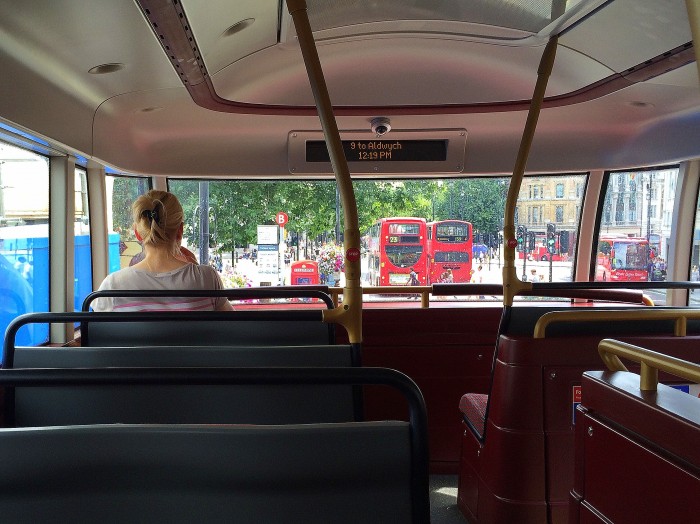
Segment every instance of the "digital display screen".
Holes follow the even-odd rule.
[[[447,161],[448,140],[442,140],[343,140],[342,144],[347,162],[424,162]],[[319,140],[306,140],[306,162],[330,162],[330,158],[327,150],[325,141]]]
[[[437,236],[436,239],[438,242],[453,243],[457,243],[466,242],[468,238],[461,236],[448,235],[445,235],[441,236]]]
[[[420,237],[411,235],[403,235],[399,236],[388,236],[389,243],[399,243],[412,244],[410,243],[416,244],[420,243]]]

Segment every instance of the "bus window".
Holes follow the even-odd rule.
[[[440,282],[449,268],[453,282],[469,282],[473,256],[478,257],[483,268],[483,282],[498,284],[502,283],[503,245],[502,219],[509,182],[508,176],[457,179],[369,180],[362,179],[353,181],[362,236],[361,272],[363,285],[405,285],[412,265],[417,270],[421,286]],[[184,242],[194,253],[201,253],[202,243],[207,241],[209,260],[220,260],[222,276],[241,276],[230,281],[260,282],[261,261],[246,255],[258,251],[257,226],[273,226],[277,212],[284,211],[289,217],[280,244],[266,247],[291,252],[291,259],[279,263],[279,283],[290,284],[290,263],[295,260],[318,260],[329,246],[340,244],[335,237],[342,228],[338,221],[342,213],[336,213],[335,182],[327,180],[269,181],[207,180],[206,204],[200,191],[202,181],[170,178],[167,186],[182,202],[186,218]],[[562,282],[572,280],[580,215],[586,174],[529,176],[525,178],[516,209],[518,224],[527,228],[533,243],[517,253],[516,268],[519,276],[529,278],[533,268],[542,281]],[[129,207],[135,196],[147,188],[138,189],[138,179],[114,177],[113,192],[114,231],[121,233],[123,265],[141,250],[131,233]],[[552,254],[546,244],[547,225],[555,225],[556,242]],[[209,236],[203,240],[201,208],[208,204]],[[388,222],[382,232],[382,221],[393,217],[407,217],[411,220]],[[434,231],[426,226],[428,222],[443,224]],[[367,294],[363,300],[382,299]]]
[[[49,257],[48,228],[49,206],[49,158],[5,143],[0,143],[0,329],[3,333],[10,321],[19,315],[30,312],[47,311],[49,307]],[[47,341],[49,328],[42,326],[31,326],[33,328],[23,327],[18,334],[17,340],[19,344],[37,344]]]
[[[672,229],[672,218],[679,167],[610,173],[604,197],[595,269],[595,280],[616,282],[641,281],[664,281],[668,279],[667,265]],[[656,304],[666,304],[666,290],[646,290]]]
[[[107,201],[111,206],[111,213],[108,213],[109,249],[109,273],[113,272],[130,265],[140,257],[142,249],[134,234],[131,206],[138,196],[150,190],[149,178],[106,175]]]
[[[87,186],[87,172],[81,168],[75,168],[75,208],[74,237],[74,307],[77,312],[81,310],[83,300],[92,290],[92,258],[90,236],[88,191]]]
[[[699,194],[696,207],[693,234],[691,252],[690,273],[687,279],[696,282],[700,281],[700,196]],[[691,290],[689,297],[689,305],[697,306],[700,302],[700,290]]]

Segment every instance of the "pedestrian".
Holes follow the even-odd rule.
[[[483,283],[483,269],[482,265],[478,265],[476,272],[473,273],[471,280],[472,283],[476,283],[479,284]],[[478,299],[484,299],[485,297],[484,295],[480,295]]]
[[[417,272],[414,267],[410,268],[409,278],[407,284],[409,286],[417,286],[419,285],[419,281]],[[419,295],[411,295],[410,294],[409,299],[415,298],[419,298]]]

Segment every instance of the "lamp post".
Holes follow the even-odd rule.
[[[647,196],[648,200],[647,205],[647,230],[646,237],[648,242],[650,241],[651,231],[651,206],[652,194],[653,176],[653,172],[649,172],[649,181],[647,185],[648,194]]]
[[[209,181],[203,181],[199,183],[199,202],[200,216],[199,214],[200,225],[199,246],[200,254],[199,263],[206,266],[209,262]]]

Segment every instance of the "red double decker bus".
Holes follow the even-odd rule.
[[[410,271],[413,267],[418,275],[419,285],[427,285],[429,281],[427,271],[426,220],[421,218],[408,217],[380,218],[369,230],[363,238],[364,248],[364,255],[366,259],[367,275],[365,281],[374,286],[387,286],[408,285]]]
[[[609,236],[601,235],[598,244],[596,271],[596,281],[648,281],[650,260],[649,243],[647,239],[642,237]]]
[[[472,224],[466,221],[454,220],[445,220],[427,223],[427,238],[430,283],[444,282],[448,273],[452,273],[452,282],[469,282],[471,277],[473,240],[472,233]]]

